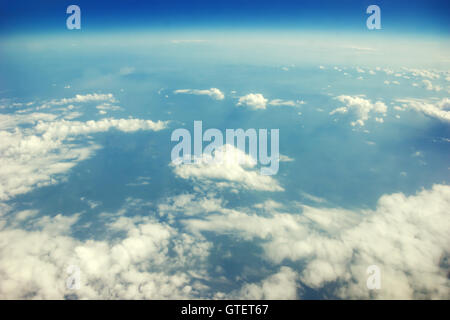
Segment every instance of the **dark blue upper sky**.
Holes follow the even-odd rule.
[[[222,0],[218,1],[204,0],[156,0],[146,1],[130,0],[124,1],[48,0],[44,1],[0,0],[0,29],[3,34],[37,32],[57,32],[65,30],[66,8],[71,4],[80,5],[82,13],[82,31],[98,31],[132,29],[177,29],[181,28],[198,29],[236,28],[245,29],[275,29],[279,28],[299,29],[365,31],[366,9],[370,4],[377,4],[381,7],[382,27],[385,32],[430,33],[446,34],[450,31],[449,24],[450,1],[430,0],[426,1],[410,0],[387,1],[373,0],[338,0],[274,1]]]

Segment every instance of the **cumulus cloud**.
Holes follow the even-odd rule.
[[[270,191],[282,191],[284,190],[272,176],[262,175],[256,170],[256,160],[246,153],[231,145],[226,144],[218,149],[213,156],[204,154],[192,164],[186,164],[182,163],[178,164],[170,164],[173,168],[175,175],[181,178],[197,181],[203,184],[214,185],[221,188],[225,187],[242,188],[251,190]]]
[[[251,108],[252,109],[266,109],[266,106],[268,101],[262,94],[258,93],[254,94],[255,93],[251,93],[241,97],[240,96],[237,106],[247,106]]]
[[[113,128],[125,132],[131,132],[139,130],[146,130],[157,131],[163,129],[167,126],[167,122],[136,119],[104,119],[97,121],[68,121],[64,119],[56,119],[54,114],[35,113],[26,115],[0,115],[0,123],[3,127],[0,131],[0,188],[0,200],[7,200],[16,195],[25,193],[36,187],[48,186],[59,182],[62,174],[67,172],[79,162],[89,158],[99,146],[88,139],[86,143],[76,142],[71,139],[76,136],[108,131]]]
[[[65,298],[92,299],[182,299],[198,297],[200,292],[207,287],[199,281],[205,277],[205,258],[209,255],[210,244],[202,239],[178,232],[167,224],[161,223],[146,217],[115,217],[108,223],[102,239],[80,240],[72,236],[71,232],[80,215],[68,216],[57,215],[52,217],[43,216],[29,220],[27,230],[16,227],[7,227],[0,230],[0,299],[61,299]],[[75,280],[73,271],[79,271],[79,276]],[[114,238],[107,237],[111,232],[115,234]]]
[[[87,95],[77,94],[75,97],[71,98],[55,99],[50,101],[49,104],[54,105],[61,105],[73,103],[82,103],[91,102],[104,101],[108,101],[112,103],[116,103],[117,101],[114,97],[114,95],[110,93],[106,94],[100,94],[95,93],[91,94],[85,94]]]
[[[383,102],[379,101],[372,103],[371,100],[366,99],[361,96],[353,96],[341,95],[335,98],[346,105],[345,107],[339,107],[331,111],[330,114],[331,115],[338,113],[346,113],[351,110],[354,111],[358,118],[356,121],[351,122],[352,127],[356,125],[364,126],[365,122],[369,119],[369,113],[377,113],[385,115],[387,111],[387,106]]]
[[[266,259],[278,264],[288,260],[301,262],[300,283],[318,290],[324,289],[331,283],[332,293],[341,298],[382,298],[386,299],[449,298],[447,273],[448,245],[450,241],[448,211],[450,204],[450,186],[436,185],[431,189],[420,191],[415,195],[407,196],[401,193],[383,195],[374,210],[348,210],[336,208],[314,207],[299,205],[301,212],[292,214],[273,212],[269,215],[259,216],[249,208],[238,210],[221,210],[220,213],[206,215],[202,218],[185,220],[182,222],[193,232],[211,231],[239,236],[248,241],[255,239],[262,239],[261,245],[264,250]],[[366,270],[370,265],[377,265],[381,271],[381,289],[377,291],[369,291],[366,286],[367,275]]]
[[[301,100],[287,100],[277,99],[269,100],[265,98],[262,94],[258,93],[251,93],[244,96],[240,97],[238,101],[237,106],[245,106],[255,110],[260,109],[266,109],[267,106],[285,106],[294,107],[299,106],[306,103]]]
[[[440,91],[441,89],[441,87],[437,85],[433,85],[433,84],[430,80],[424,79],[426,80],[422,80],[422,82],[426,90],[433,91]]]
[[[244,189],[266,191],[282,191],[284,190],[275,179],[269,176],[260,174],[256,169],[256,162],[253,158],[237,148],[231,145],[225,145],[215,151],[213,156],[205,154],[200,158],[196,159],[193,164],[171,164],[174,169],[174,173],[180,178],[192,180],[199,182],[203,185],[213,185],[220,188]]]
[[[215,88],[211,88],[211,89],[200,90],[196,89],[183,89],[175,90],[174,93],[177,94],[183,94],[202,95],[206,95],[216,100],[223,100],[225,96],[224,95],[219,89]]]
[[[113,128],[125,132],[132,132],[140,130],[145,130],[158,131],[167,127],[167,122],[161,121],[153,122],[152,120],[134,119],[120,119],[106,118],[97,121],[91,120],[85,122],[75,121],[69,121],[63,120],[51,122],[41,122],[36,125],[35,129],[37,133],[41,133],[43,137],[53,137],[63,139],[69,136],[94,133],[107,131]]]
[[[413,76],[417,77],[421,77],[431,79],[439,79],[440,77],[439,73],[436,72],[431,70],[422,69],[406,68],[401,68],[404,70],[411,73]]]
[[[234,299],[257,300],[290,300],[297,299],[298,281],[298,274],[290,267],[282,266],[278,272],[257,283],[247,283],[238,291],[226,295],[222,293],[217,293],[215,298],[220,299]]]
[[[423,100],[417,99],[401,99],[395,100],[404,104],[404,108],[409,108],[433,118],[435,118],[445,122],[450,122],[450,98],[443,98],[442,100],[435,102],[431,102]]]

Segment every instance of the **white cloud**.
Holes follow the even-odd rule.
[[[55,99],[50,101],[49,104],[52,105],[61,105],[73,103],[83,103],[97,101],[108,101],[112,103],[118,102],[117,101],[114,97],[114,95],[110,93],[108,94],[100,94],[94,93],[92,94],[88,94],[84,95],[78,94],[75,97],[71,98]]]
[[[95,240],[78,240],[71,235],[71,231],[78,220],[78,215],[68,217],[59,215],[53,217],[45,216],[31,220],[27,230],[11,227],[3,228],[0,233],[0,299],[62,299],[73,294],[79,299],[182,299],[199,297],[200,291],[204,291],[206,286],[198,281],[206,276],[205,259],[209,254],[210,244],[202,239],[178,232],[167,224],[157,222],[147,217],[115,217],[107,225],[108,231],[104,235],[114,232],[121,232],[125,235]],[[70,274],[66,271],[69,265],[76,265],[80,270],[80,286],[78,290],[70,289],[65,285]]]
[[[289,157],[289,156],[284,155],[280,155],[279,157],[279,161],[282,162],[290,162],[294,161],[294,159]]]
[[[258,93],[254,94],[255,93],[251,93],[241,97],[240,96],[237,106],[247,106],[251,108],[252,109],[265,109],[268,101],[262,94]]]
[[[338,113],[339,113],[343,114],[348,112],[348,108],[346,107],[340,107],[338,108],[337,108],[333,110],[328,114],[332,115]]]
[[[433,85],[431,81],[424,79],[426,80],[422,80],[422,84],[423,83],[426,90],[433,91],[440,91],[441,89],[441,87],[437,85]]]
[[[331,111],[330,115],[337,113],[346,113],[350,110],[354,110],[358,118],[357,120],[351,123],[353,126],[357,124],[364,127],[364,122],[369,119],[369,113],[378,113],[384,115],[387,111],[387,106],[383,102],[379,101],[372,103],[371,101],[360,96],[352,96],[342,95],[335,98],[347,106],[337,108]]]
[[[301,283],[318,290],[323,289],[331,282],[333,294],[343,298],[360,298],[403,299],[444,298],[448,297],[448,282],[445,261],[448,257],[448,245],[450,241],[448,211],[450,204],[450,186],[436,185],[431,189],[421,191],[415,195],[407,196],[401,193],[385,195],[380,198],[374,210],[351,210],[324,208],[317,208],[301,205],[302,213],[292,214],[273,212],[269,215],[259,216],[248,208],[243,208],[239,211],[224,209],[218,213],[205,215],[202,219],[182,220],[189,230],[194,232],[211,231],[239,236],[246,240],[262,239],[261,245],[267,259],[276,264],[288,260],[301,262],[303,267],[300,273]],[[366,271],[367,267],[376,264],[381,270],[381,291],[369,291],[366,286],[367,275]]]
[[[191,179],[199,182],[203,184],[213,185],[217,187],[237,188],[241,188],[253,190],[268,191],[282,191],[284,190],[272,176],[262,175],[256,170],[256,160],[234,146],[226,144],[216,151],[213,157],[209,155],[205,154],[200,159],[196,159],[195,163],[189,164],[171,164],[176,175],[181,178],[186,179]]]
[[[266,99],[262,94],[258,93],[252,93],[244,96],[240,97],[238,101],[237,106],[247,106],[254,110],[259,109],[266,109],[267,106],[283,106],[296,107],[306,103],[302,100],[295,100],[297,101],[289,100],[276,99],[270,100]]]
[[[445,122],[450,122],[450,98],[444,98],[437,102],[428,102],[424,100],[414,99],[399,99],[396,101],[403,103],[408,107],[416,111],[424,114],[430,117],[438,119]]]
[[[97,107],[95,108],[99,110],[99,113],[102,112],[106,113],[106,111],[115,111],[122,110],[122,108],[118,106],[114,105],[112,105],[109,103],[104,103],[100,105],[95,106]]]
[[[41,134],[45,138],[56,138],[63,139],[69,136],[84,135],[92,133],[103,132],[107,131],[113,128],[125,132],[132,132],[142,130],[158,131],[167,128],[167,122],[161,121],[153,122],[152,120],[132,119],[120,119],[106,118],[97,121],[91,120],[85,122],[75,121],[68,121],[62,120],[58,121],[42,122],[38,123],[35,128],[36,132]]]
[[[223,100],[225,96],[224,95],[219,89],[215,88],[211,88],[211,89],[200,90],[196,89],[183,89],[175,90],[174,93],[177,94],[183,94],[202,95],[206,95],[216,100]]]
[[[305,192],[302,192],[301,195],[306,199],[310,201],[312,201],[316,203],[323,203],[327,202],[326,199],[315,196],[312,195]]]
[[[221,293],[216,294],[215,299],[233,299],[256,300],[290,300],[297,299],[298,279],[298,274],[291,268],[284,266],[278,272],[257,283],[247,283],[238,291],[225,295]]]
[[[420,69],[406,68],[401,68],[404,69],[406,71],[410,72],[413,76],[417,77],[421,77],[431,79],[439,79],[440,77],[441,76],[437,73],[433,71],[429,70]]]
[[[141,130],[159,131],[167,126],[167,122],[136,119],[104,119],[97,121],[82,122],[78,121],[69,121],[62,119],[57,120],[55,114],[33,113],[26,115],[0,115],[0,122],[3,128],[0,132],[0,183],[0,200],[7,200],[16,195],[25,193],[36,187],[48,186],[60,182],[62,175],[67,172],[79,162],[89,158],[98,147],[88,138],[86,143],[72,141],[73,136],[86,135],[98,132],[104,132],[114,128],[121,131],[130,132]]]
[[[303,101],[298,100],[296,101],[290,100],[274,99],[269,102],[268,105],[273,106],[286,106],[295,107],[301,105],[306,103]]]

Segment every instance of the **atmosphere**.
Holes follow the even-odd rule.
[[[0,1],[0,299],[63,299],[230,300],[450,299],[450,43],[450,1],[21,1]],[[173,309],[177,317],[193,309]]]

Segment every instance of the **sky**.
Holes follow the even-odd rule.
[[[311,1],[251,1],[208,1],[204,0],[188,1],[114,1],[79,1],[75,3],[68,1],[36,1],[32,2],[19,0],[20,1],[0,1],[1,32],[64,32],[64,15],[61,15],[70,4],[77,4],[82,8],[83,18],[83,31],[92,31],[149,28],[159,30],[186,28],[231,29],[283,29],[342,30],[362,32],[365,28],[365,9],[373,3],[383,7],[383,25],[386,33],[395,33],[400,32],[417,35],[424,33],[445,34],[449,32],[448,19],[449,1],[419,1],[378,1],[374,3],[370,1],[331,1],[327,0]]]
[[[366,25],[368,1],[294,1],[290,2],[246,1],[124,1],[120,2],[80,1],[82,30],[67,30],[65,9],[73,2],[55,1],[38,2],[0,1],[0,298],[7,299],[446,299],[450,297],[449,271],[450,143],[450,53],[448,1],[380,1],[382,30],[368,30]],[[261,162],[233,146],[216,149],[213,159],[224,153],[229,161],[218,165],[210,162],[205,154],[194,164],[172,163],[173,131],[183,128],[194,135],[194,121],[202,121],[203,130],[252,129],[279,129],[279,170],[273,175],[261,175]],[[232,162],[233,156],[242,156],[245,163]]]

